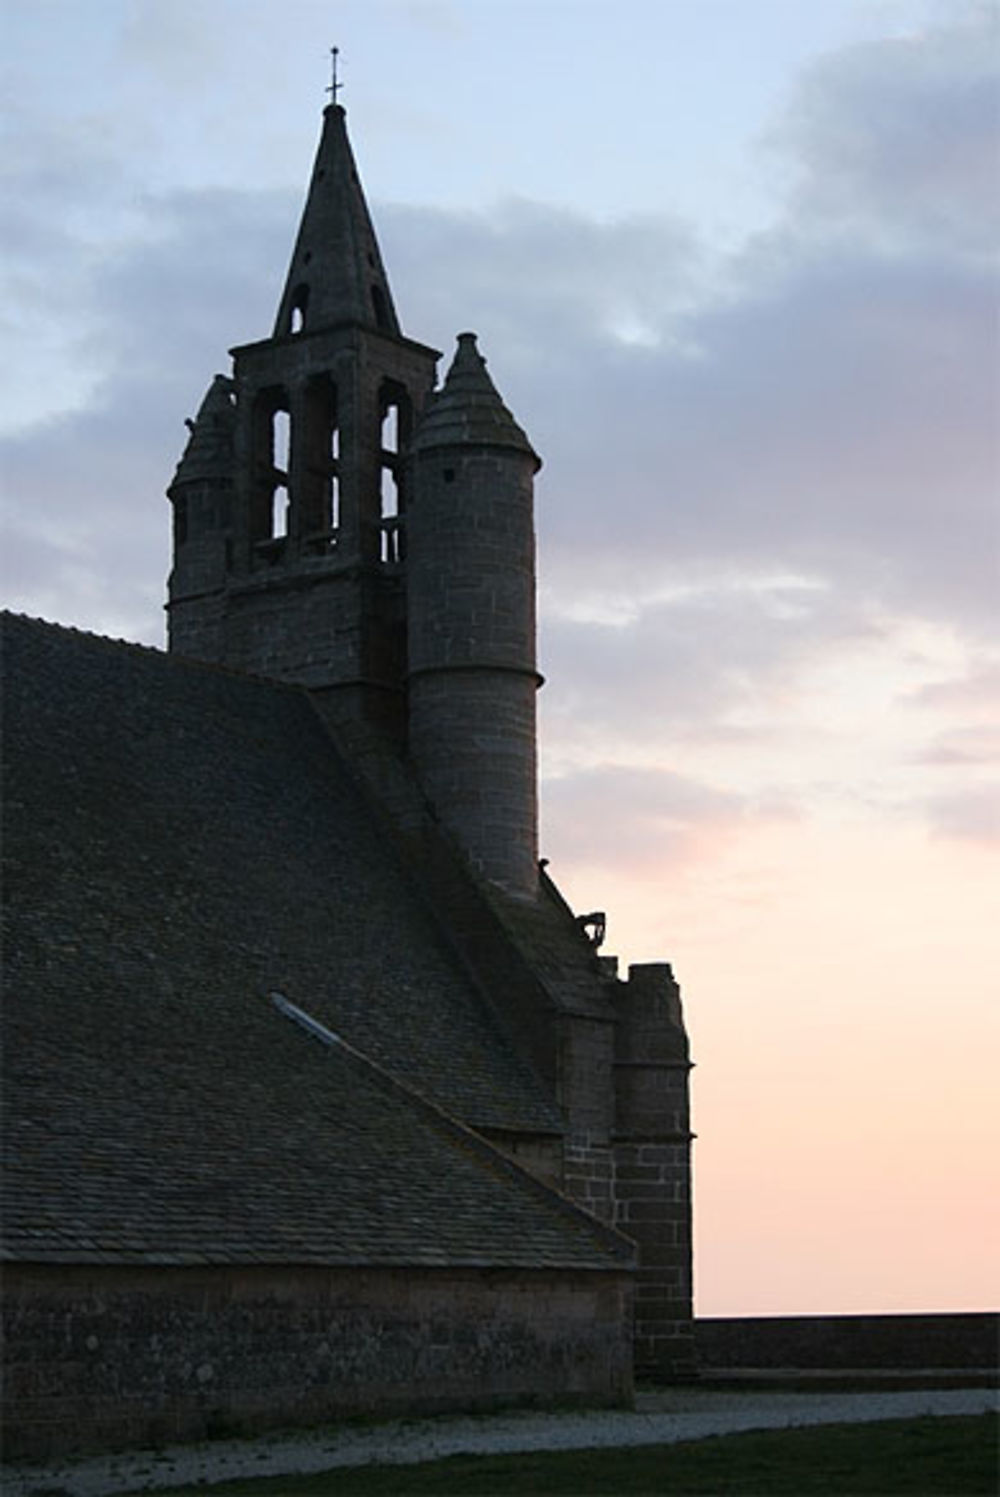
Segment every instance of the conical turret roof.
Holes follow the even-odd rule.
[[[214,377],[194,420],[188,420],[190,435],[171,484],[171,489],[179,483],[232,476],[236,414],[233,380],[220,374]]]
[[[487,370],[486,361],[478,350],[475,333],[465,332],[458,335],[458,348],[443,385],[430,402],[416,432],[412,445],[416,452],[442,446],[469,445],[501,446],[518,449],[530,455],[538,468],[542,465],[525,434],[503,402]]]
[[[324,109],[322,131],[306,203],[274,329],[276,338],[295,331],[312,332],[352,322],[398,336],[400,331],[387,278],[347,134],[345,110],[337,104]]]

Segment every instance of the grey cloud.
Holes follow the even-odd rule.
[[[861,592],[893,609],[990,621],[993,611],[996,471],[992,403],[997,349],[991,319],[997,287],[980,274],[923,265],[904,274],[866,259],[799,266],[780,286],[686,320],[698,357],[670,351],[609,352],[601,358],[573,348],[556,386],[542,378],[530,390],[543,424],[531,429],[543,452],[557,455],[542,483],[542,523],[570,565],[585,558],[609,577],[643,587],[652,568],[685,577],[692,567],[732,564],[797,570]]]
[[[109,629],[154,643],[162,638],[162,602],[168,555],[166,488],[185,441],[184,417],[194,413],[214,370],[228,368],[227,346],[269,333],[295,201],[285,194],[181,193],[151,206],[143,239],[120,250],[116,258],[90,267],[81,283],[80,313],[87,327],[77,335],[78,357],[94,366],[95,381],[85,406],[5,438],[0,449],[5,488],[5,601],[10,607],[99,630]]]
[[[996,11],[984,7],[968,13],[964,21],[911,36],[865,43],[822,58],[801,81],[795,103],[771,141],[795,157],[801,175],[794,209],[805,220],[837,221],[896,244],[923,241],[979,252],[993,252],[1000,234],[1000,201],[996,193],[1000,53],[996,45]]]
[[[798,674],[838,646],[881,642],[885,630],[830,591],[778,585],[759,589],[720,585],[639,608],[634,618],[619,624],[543,615],[542,666],[552,679],[551,698],[542,703],[551,744],[619,741],[622,745],[656,747],[696,736],[701,742],[760,742],[766,738],[768,720],[779,715],[782,698],[795,689]],[[735,716],[756,726],[731,727],[726,720]]]
[[[593,222],[570,210],[523,200],[508,200],[481,214],[389,205],[378,212],[383,244],[396,283],[405,289],[404,322],[447,349],[455,332],[472,318],[485,343],[514,371],[531,371],[536,378],[560,374],[584,347],[607,354],[622,333],[640,339],[657,339],[665,321],[699,289],[704,276],[703,251],[691,229],[677,220],[640,216],[609,223]]]

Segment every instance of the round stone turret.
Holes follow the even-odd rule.
[[[234,442],[237,413],[233,380],[216,374],[194,420],[187,420],[190,436],[167,493],[173,508],[174,562],[169,581],[168,629],[171,649],[203,659],[216,660],[223,658],[222,595],[228,566],[234,485]]]
[[[213,379],[203,399],[196,418],[187,422],[189,437],[168,492],[171,496],[183,485],[196,484],[206,480],[232,482],[234,439],[236,416],[234,381],[219,373]]]
[[[532,898],[538,889],[537,810],[535,587],[533,478],[541,463],[494,387],[472,333],[463,333],[447,379],[428,407],[411,443],[413,491],[407,519],[407,555],[410,754],[428,797],[476,870],[511,893]]]

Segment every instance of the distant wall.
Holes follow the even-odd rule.
[[[10,1266],[5,1273],[3,1426],[7,1459],[258,1432],[274,1426],[306,1426],[346,1416],[552,1403],[615,1404],[631,1398],[630,1274],[512,1270],[342,1269],[265,1267],[134,1268]]]
[[[820,1317],[709,1318],[695,1321],[695,1337],[701,1371],[748,1369],[855,1370],[988,1369],[997,1367],[1000,1318],[996,1313],[943,1313],[939,1314],[855,1315]]]

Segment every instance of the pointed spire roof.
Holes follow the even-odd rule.
[[[274,336],[328,329],[346,323],[356,323],[397,336],[401,335],[387,278],[347,134],[345,109],[335,104],[324,109],[322,132],[300,227],[274,329]]]
[[[180,482],[189,482],[209,478],[232,477],[236,410],[233,379],[220,374],[214,377],[194,420],[188,419],[189,438],[172,480],[171,489]]]
[[[414,450],[420,451],[442,446],[471,445],[500,446],[519,449],[534,458],[536,468],[542,466],[527,437],[503,402],[487,370],[486,361],[479,351],[474,332],[465,332],[458,335],[458,348],[442,388],[434,395],[420,423],[412,443]]]

